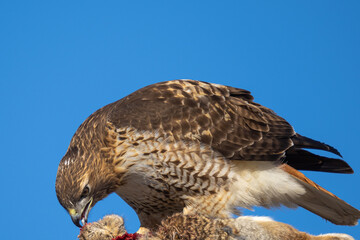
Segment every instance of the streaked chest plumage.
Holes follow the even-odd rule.
[[[139,213],[148,214],[154,214],[158,212],[178,212],[182,210],[187,202],[193,197],[202,196],[208,196],[220,192],[220,189],[228,186],[230,182],[229,175],[231,171],[230,164],[217,153],[195,141],[190,142],[182,141],[176,141],[171,135],[167,135],[156,132],[143,132],[128,128],[119,130],[119,134],[114,144],[116,144],[114,161],[117,167],[121,169],[126,168],[127,170],[121,181],[120,186],[116,192],[131,206]]]

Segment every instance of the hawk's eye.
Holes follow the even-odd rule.
[[[88,185],[86,185],[83,190],[82,195],[81,193],[80,199],[82,199],[88,196],[88,195],[90,191],[90,189]]]

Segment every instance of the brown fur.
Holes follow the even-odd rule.
[[[102,219],[97,222],[90,223],[85,225],[80,231],[80,233],[78,237],[80,240],[101,240],[112,239],[122,235],[126,233],[126,230],[125,230],[123,218],[117,215],[107,215]]]
[[[274,221],[268,218],[250,217],[239,217],[235,219],[216,219],[210,218],[200,215],[192,215],[174,214],[174,215],[162,221],[161,226],[155,232],[142,235],[138,240],[180,240],[184,239],[225,240],[239,239],[244,240],[332,240],[354,240],[351,236],[344,234],[330,234],[315,236],[299,231],[291,226],[283,223]],[[80,240],[110,240],[117,236],[121,236],[126,233],[124,226],[124,222],[122,218],[116,215],[110,215],[97,222],[86,225],[81,231],[79,236]]]

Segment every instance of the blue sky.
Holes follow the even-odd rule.
[[[77,127],[95,110],[125,96],[139,88],[156,82],[181,78],[188,78],[229,85],[250,90],[258,102],[273,109],[291,123],[300,134],[331,144],[338,149],[356,172],[352,175],[307,172],[307,176],[359,209],[360,162],[358,155],[360,111],[359,89],[360,69],[360,5],[358,1],[138,1],[0,1],[0,99],[1,103],[0,126],[1,165],[0,170],[0,205],[2,233],[2,239],[17,239],[25,234],[28,239],[75,239],[79,232],[57,200],[54,187],[57,167]],[[360,226],[352,227],[336,226],[303,209],[291,210],[284,208],[276,210],[264,210],[259,208],[253,213],[246,210],[245,214],[267,215],[305,231],[315,234],[330,232],[344,232],[360,238]],[[115,213],[124,217],[129,231],[134,233],[140,225],[135,214],[117,195],[111,195],[92,209],[89,220],[94,222],[106,214]]]

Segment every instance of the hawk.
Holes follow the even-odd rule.
[[[75,225],[85,224],[90,210],[98,201],[115,192],[122,198],[136,211],[142,227],[153,229],[166,217],[179,212],[186,214],[203,214],[210,217],[227,218],[233,213],[237,214],[239,208],[250,208],[254,206],[273,207],[283,205],[289,207],[300,206],[336,224],[343,225],[355,225],[360,217],[359,211],[309,179],[297,170],[308,170],[338,173],[354,173],[351,168],[344,160],[316,155],[303,149],[319,149],[341,156],[335,148],[296,133],[290,124],[271,110],[255,102],[250,92],[242,89],[192,80],[174,80],[154,84],[143,88],[127,96],[96,111],[83,122],[74,135],[67,151],[59,165],[56,180],[56,192],[59,202],[69,213]]]

